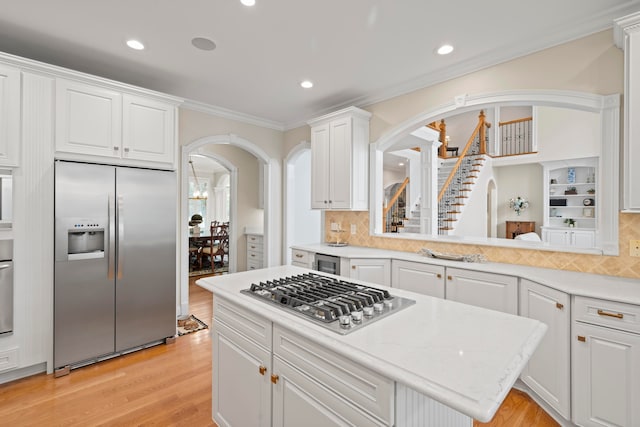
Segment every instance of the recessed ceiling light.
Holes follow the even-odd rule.
[[[397,164],[399,165],[397,166],[404,166],[405,164],[401,162]]]
[[[146,47],[140,41],[131,39],[126,42],[127,46],[135,50],[142,50]]]
[[[241,0],[241,3],[246,6],[254,6],[255,4],[255,0]]]
[[[216,44],[211,40],[206,38],[200,37],[195,37],[197,38],[193,38],[191,42],[193,46],[201,50],[210,51],[214,50],[216,48]]]
[[[440,55],[446,55],[450,53],[454,50],[453,46],[446,44],[444,45],[443,45],[437,49],[437,53]]]
[[[312,88],[314,84],[310,81],[309,80],[305,80],[306,81],[302,81],[300,84],[301,87],[307,89]]]

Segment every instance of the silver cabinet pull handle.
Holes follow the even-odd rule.
[[[108,244],[107,248],[108,252],[108,279],[113,279],[114,275],[115,255],[115,210],[113,205],[114,201],[114,194],[109,192],[108,197],[108,219],[109,217],[108,226]]]
[[[117,278],[120,279],[122,278],[123,270],[123,255],[122,244],[124,240],[124,203],[122,195],[118,195],[117,200],[118,222],[118,251],[117,274]]]
[[[4,264],[6,265],[1,265],[0,268],[0,270],[6,269],[11,267],[9,266],[11,265]]]

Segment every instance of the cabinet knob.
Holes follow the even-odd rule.
[[[302,258],[304,256],[301,254],[296,254],[295,256],[298,258]]]
[[[332,200],[329,200],[329,204],[333,203],[332,202]]]
[[[564,305],[561,303],[557,302],[556,305],[557,308],[561,310],[563,309]]]
[[[125,153],[128,153],[129,151],[129,147],[125,147],[124,150]]]
[[[278,380],[279,380],[279,376],[275,374],[272,374],[271,377],[271,381],[273,384],[277,384]]]
[[[586,338],[583,336],[577,336],[577,340],[581,342],[586,342]]]
[[[450,275],[448,275],[447,278],[447,280],[453,280],[453,277]]]
[[[268,369],[264,366],[262,365],[260,366],[259,367],[259,373],[264,376],[267,370]]]
[[[119,147],[117,146],[115,146],[113,147],[114,151],[118,151],[119,149]]]
[[[351,267],[354,271],[356,268],[356,266],[354,265]]]
[[[439,273],[435,276],[440,279],[441,277],[442,279],[442,274]]]
[[[329,202],[326,200],[324,200],[324,204],[327,204]]]

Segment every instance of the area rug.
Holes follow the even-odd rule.
[[[193,315],[191,315],[188,319],[184,320],[178,320],[178,335],[180,336],[191,333],[196,332],[203,329],[208,329],[208,325]]]
[[[211,270],[213,269],[207,268],[200,270],[194,270],[189,272],[189,277],[199,276],[203,275],[220,274],[224,274],[228,273],[228,266],[223,266],[225,267],[219,267],[215,268],[215,272]]]

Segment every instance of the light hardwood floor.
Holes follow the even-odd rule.
[[[0,386],[0,426],[194,426],[215,426],[211,419],[211,341],[208,329],[176,338],[175,344],[161,345],[72,371],[70,375],[56,379],[51,375],[41,374]],[[474,427],[486,426],[497,427],[533,426],[540,427],[558,425],[524,393],[512,390],[492,421],[488,424],[474,423]],[[195,280],[190,281],[190,312],[210,326],[212,314],[211,294],[194,284]]]

